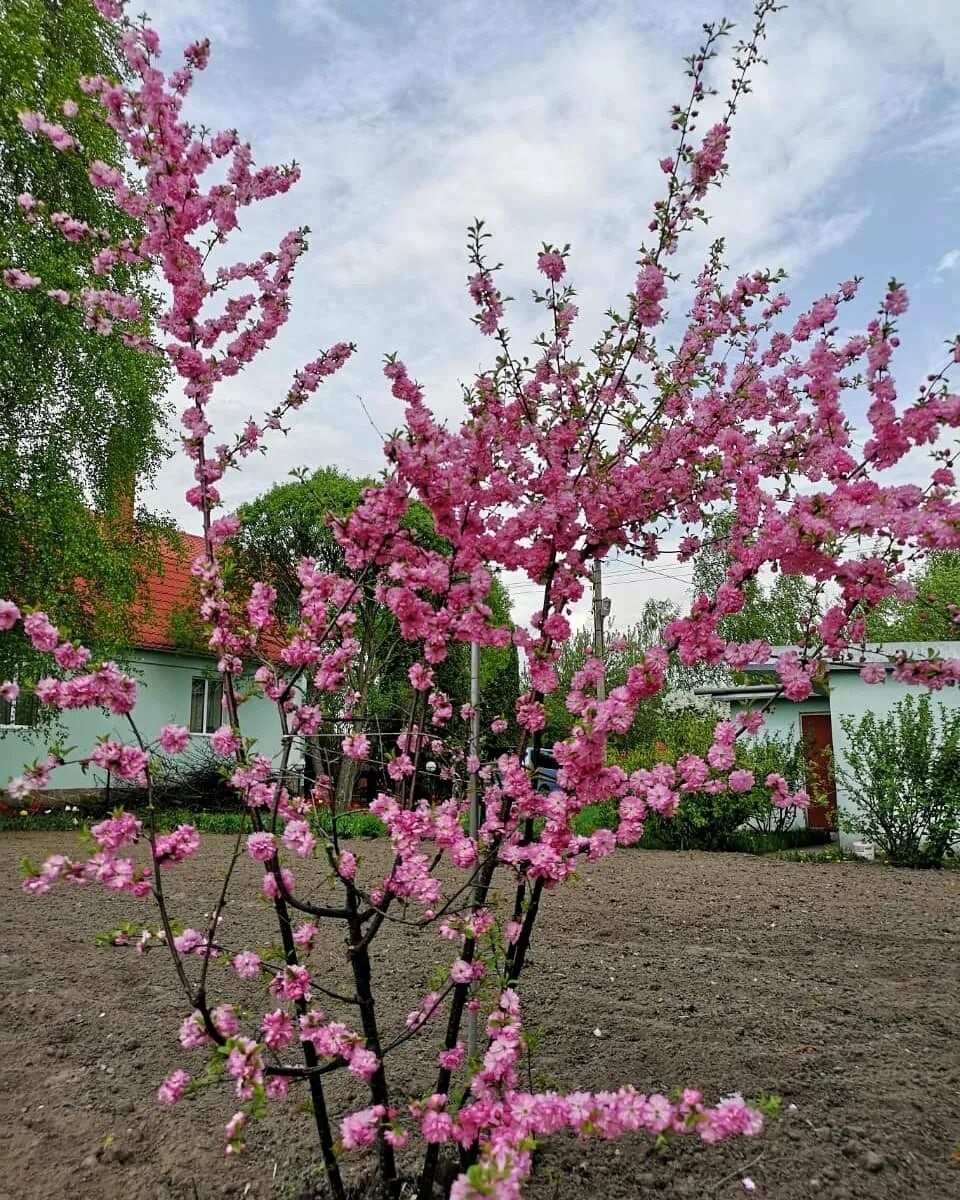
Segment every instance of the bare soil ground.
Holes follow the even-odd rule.
[[[680,1143],[658,1152],[642,1137],[607,1144],[560,1137],[543,1145],[530,1195],[535,1199],[744,1196],[743,1176],[755,1181],[757,1197],[798,1200],[802,1197],[945,1200],[960,1195],[960,959],[960,872],[908,872],[867,865],[787,862],[746,856],[625,852],[610,858],[548,901],[523,990],[525,1024],[544,1031],[533,1065],[535,1083],[568,1088],[603,1088],[630,1081],[645,1090],[697,1085],[708,1095],[774,1093],[784,1098],[783,1113],[761,1137],[712,1148]],[[225,1088],[209,1088],[169,1111],[156,1105],[153,1092],[172,1065],[195,1066],[175,1041],[184,1006],[173,986],[169,959],[160,950],[138,960],[128,949],[94,947],[91,933],[146,915],[143,907],[96,889],[61,888],[39,901],[21,895],[17,866],[20,857],[74,849],[70,834],[2,834],[0,840],[2,891],[0,1066],[0,1200],[207,1200],[224,1196],[296,1200],[316,1158],[309,1119],[293,1100],[252,1129],[247,1157],[224,1158],[221,1127],[236,1106]],[[430,974],[433,947],[394,925],[375,946],[384,990],[381,1016],[387,1028],[398,1025]],[[187,925],[209,910],[230,839],[207,837],[203,852],[168,876],[176,916]],[[398,1059],[399,1086],[426,1090],[433,1069],[412,1042]],[[226,928],[259,921],[268,940],[270,911],[238,892]],[[362,1096],[337,1075],[332,1097],[335,1106]],[[384,854],[381,843],[353,843],[366,859]],[[213,994],[224,979],[219,965],[212,974]],[[347,1172],[363,1173],[362,1155]]]

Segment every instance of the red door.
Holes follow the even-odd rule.
[[[808,788],[814,800],[807,812],[807,823],[810,828],[834,831],[837,827],[837,800],[834,773],[831,719],[829,714],[802,714],[801,719],[801,731],[805,753]]]

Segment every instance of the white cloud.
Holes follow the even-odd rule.
[[[469,325],[463,231],[474,215],[484,216],[494,236],[490,253],[505,262],[504,289],[523,300],[536,280],[532,262],[541,239],[573,243],[571,275],[578,288],[585,346],[630,285],[634,260],[661,179],[656,160],[671,149],[665,112],[686,88],[680,57],[694,47],[713,5],[705,0],[659,5],[459,0],[425,10],[413,3],[359,5],[331,0],[220,3],[196,16],[184,0],[157,7],[160,32],[193,37],[216,24],[221,35],[209,70],[197,84],[200,120],[237,127],[252,140],[258,162],[300,160],[305,178],[290,195],[247,215],[236,254],[256,253],[297,223],[312,226],[311,252],[300,268],[290,323],[272,351],[234,382],[228,403],[231,424],[274,403],[296,366],[321,346],[342,338],[358,341],[361,353],[295,421],[296,434],[224,485],[231,504],[257,493],[295,466],[334,463],[358,473],[377,470],[379,446],[355,396],[362,394],[378,426],[389,430],[401,416],[380,375],[381,354],[397,349],[426,386],[430,402],[452,418],[459,405],[458,381],[491,360],[491,347]],[[772,17],[768,59],[736,119],[728,183],[708,201],[715,220],[679,260],[689,275],[709,236],[727,236],[727,261],[736,269],[783,265],[816,290],[866,270],[874,287],[888,276],[884,228],[870,224],[888,173],[925,170],[916,152],[915,125],[933,130],[958,96],[953,73],[960,62],[960,16],[952,0],[914,0],[908,22],[895,0],[814,0]],[[156,500],[189,521],[180,497],[188,474],[179,464],[164,471]],[[511,318],[518,346],[536,327],[525,301]],[[868,234],[878,245],[877,261],[855,258],[843,249]],[[822,282],[817,274],[828,251],[833,258]],[[736,0],[733,16],[742,19],[749,6]],[[715,118],[705,110],[701,130]]]
[[[246,5],[235,0],[205,0],[201,10],[193,0],[155,0],[148,10],[152,21],[163,34],[163,48],[166,61],[186,45],[202,37],[209,37],[215,46],[244,46],[249,40],[253,13]]]
[[[960,269],[960,249],[955,248],[948,251],[941,257],[934,270],[935,276],[941,276],[947,273]]]

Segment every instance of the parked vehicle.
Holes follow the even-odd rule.
[[[531,746],[526,752],[525,765],[527,769],[533,771],[533,780],[536,791],[544,793],[557,790],[559,786],[558,781],[559,764],[552,754],[548,750],[540,749],[535,758],[534,751]]]

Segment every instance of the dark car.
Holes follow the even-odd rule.
[[[532,747],[527,749],[525,763],[526,768],[533,771],[533,780],[536,791],[544,793],[559,789],[558,778],[559,764],[552,754],[548,751],[541,749],[535,754]]]

